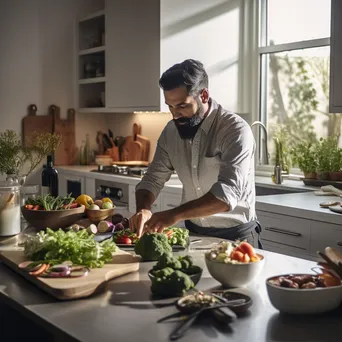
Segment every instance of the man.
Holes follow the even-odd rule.
[[[255,143],[251,128],[241,117],[224,109],[210,97],[208,87],[208,76],[201,62],[189,59],[173,66],[162,74],[158,84],[163,90],[166,104],[168,105],[173,118],[165,127],[159,138],[155,154],[146,174],[136,188],[137,213],[130,220],[130,228],[140,236],[147,231],[155,231],[162,232],[164,228],[172,226],[181,221],[185,221],[185,225],[191,232],[230,240],[245,239],[255,245],[256,232],[260,234],[260,226],[256,220],[255,209],[254,159]],[[151,207],[164,185],[174,171],[176,171],[183,185],[182,204],[176,208],[152,214]]]

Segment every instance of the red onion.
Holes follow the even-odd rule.
[[[99,233],[112,232],[114,227],[113,223],[108,221],[100,221],[98,224],[97,228]]]

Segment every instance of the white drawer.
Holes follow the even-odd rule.
[[[310,249],[310,221],[308,220],[292,217],[290,216],[274,214],[266,212],[258,212],[258,219],[261,224],[262,228],[261,238],[265,243],[272,242],[283,246],[299,253],[309,253]]]
[[[342,253],[342,227],[338,225],[320,222],[312,221],[311,226],[311,247],[310,251],[311,255],[317,256],[317,251],[324,252],[326,247],[331,247],[339,249]]]
[[[181,202],[181,195],[179,195],[171,193],[166,193],[162,192],[161,195],[161,209],[162,211],[167,210],[169,210],[179,206]]]
[[[286,255],[299,258],[315,261],[319,260],[318,259],[308,253],[303,252],[300,250],[296,249],[286,246],[284,246],[278,243],[267,242],[262,241],[263,246],[264,250]]]

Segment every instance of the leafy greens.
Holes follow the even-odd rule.
[[[64,232],[62,229],[55,231],[47,227],[46,232],[41,231],[34,236],[27,239],[24,244],[24,255],[33,261],[49,261],[49,263],[54,264],[60,263],[66,261],[70,261],[76,265],[83,265],[92,268],[103,267],[105,263],[111,262],[112,258],[112,254],[117,249],[115,244],[111,238],[100,243],[94,240],[94,235],[88,233],[85,229],[77,232],[71,231]]]

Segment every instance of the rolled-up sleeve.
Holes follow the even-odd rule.
[[[144,189],[149,191],[157,198],[165,183],[169,180],[174,169],[170,160],[169,155],[167,151],[165,139],[165,131],[166,127],[162,133],[158,140],[155,154],[153,159],[146,173],[140,182],[136,185],[136,191]]]
[[[218,181],[211,187],[210,192],[218,199],[226,203],[230,206],[230,210],[234,210],[236,207],[238,202],[242,197],[245,188],[250,176],[251,167],[251,163],[254,163],[255,143],[254,137],[250,127],[244,122],[236,122],[233,131],[231,128],[229,133],[223,141],[221,148],[221,161]]]

